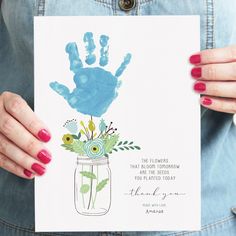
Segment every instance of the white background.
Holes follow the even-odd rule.
[[[40,118],[47,124],[52,133],[52,141],[47,145],[53,154],[53,159],[45,176],[36,178],[35,185],[36,231],[121,231],[200,230],[200,121],[199,98],[192,90],[193,81],[190,77],[190,71],[191,67],[188,62],[189,56],[193,53],[199,51],[199,16],[143,16],[141,17],[35,17],[35,109]],[[83,34],[89,31],[93,32],[96,45],[96,54],[99,59],[99,38],[101,34],[109,35],[109,62],[105,69],[115,73],[126,53],[130,52],[132,56],[131,62],[121,77],[122,83],[118,96],[103,117],[107,121],[113,121],[115,127],[119,128],[120,138],[133,141],[143,149],[138,152],[120,152],[111,156],[110,165],[112,172],[112,205],[109,213],[104,216],[88,217],[79,215],[74,208],[73,177],[76,161],[76,154],[64,150],[60,147],[62,135],[67,131],[62,127],[66,120],[75,118],[79,120],[88,118],[72,109],[65,100],[49,88],[49,82],[56,81],[67,85],[70,89],[74,89],[73,74],[69,69],[69,62],[65,47],[68,42],[76,42],[83,62],[85,51],[83,41]],[[138,163],[141,157],[157,157],[164,156],[168,158],[170,162],[180,163],[182,167],[175,182],[166,182],[162,189],[168,192],[187,192],[186,196],[168,199],[168,207],[165,214],[145,214],[141,203],[150,201],[124,195],[131,187],[137,185],[128,164]],[[152,190],[157,183],[151,181],[145,187]]]

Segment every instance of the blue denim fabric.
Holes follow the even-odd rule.
[[[216,47],[222,47],[232,44],[236,44],[236,32],[234,28],[236,24],[236,0],[136,0],[136,7],[127,13],[119,9],[118,0],[20,0],[2,0],[2,6],[0,14],[0,92],[7,90],[17,93],[24,97],[33,109],[33,15],[159,15],[193,15],[197,14],[201,16],[201,49]],[[236,206],[236,128],[232,121],[232,115],[202,109],[201,119],[202,163],[202,232],[127,232],[122,235],[139,236],[175,235],[210,236],[230,236],[236,235],[236,219],[230,208]],[[121,235],[121,233],[47,233],[34,234],[34,204],[33,181],[24,180],[0,169],[0,236],[67,235]]]

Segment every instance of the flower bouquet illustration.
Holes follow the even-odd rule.
[[[141,149],[139,146],[135,145],[133,141],[121,140],[117,128],[113,127],[113,121],[108,123],[101,117],[108,109],[111,104],[118,95],[118,90],[122,82],[118,79],[125,70],[131,59],[131,54],[128,53],[114,74],[102,68],[108,64],[108,43],[109,37],[101,34],[99,42],[101,47],[100,52],[99,67],[88,67],[96,62],[96,56],[94,53],[96,47],[94,41],[92,32],[85,32],[83,39],[87,54],[85,60],[87,67],[83,66],[76,43],[68,43],[66,46],[66,51],[69,55],[70,69],[74,74],[74,82],[76,86],[72,91],[66,86],[56,81],[50,83],[50,87],[67,101],[71,108],[76,109],[79,113],[89,116],[87,120],[76,120],[78,119],[67,120],[63,127],[68,131],[62,137],[63,143],[60,145],[66,150],[76,153],[77,157],[77,165],[74,175],[74,201],[77,212],[85,216],[104,215],[109,211],[111,203],[111,171],[109,165],[109,160],[113,153],[121,151],[137,151]]]

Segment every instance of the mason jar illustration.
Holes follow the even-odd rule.
[[[75,207],[78,213],[82,215],[93,216],[105,215],[109,210],[111,203],[111,173],[109,165],[109,158],[105,157],[94,159],[83,157],[77,156],[77,166],[75,170],[74,177],[74,199]]]
[[[124,140],[120,140],[120,135],[117,131],[117,128],[113,128],[113,122],[108,123],[103,119],[99,120],[99,125],[95,123],[92,116],[88,121],[84,122],[82,119],[78,124],[76,120],[77,119],[67,120],[64,126],[67,130],[67,133],[63,134],[62,139],[63,143],[61,145],[65,150],[76,154],[77,158],[77,165],[74,174],[74,203],[76,211],[83,216],[99,216],[104,215],[109,211],[111,203],[111,172],[109,166],[109,160],[118,152],[141,150],[139,146],[135,145],[133,141]]]

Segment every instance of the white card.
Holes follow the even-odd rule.
[[[193,81],[190,77],[191,66],[188,62],[189,55],[200,50],[199,43],[199,16],[146,16],[128,17],[85,16],[81,17],[35,17],[35,112],[50,128],[52,139],[47,146],[52,153],[53,158],[44,176],[35,178],[35,209],[36,231],[138,231],[200,230],[200,118],[199,97],[192,91]]]

